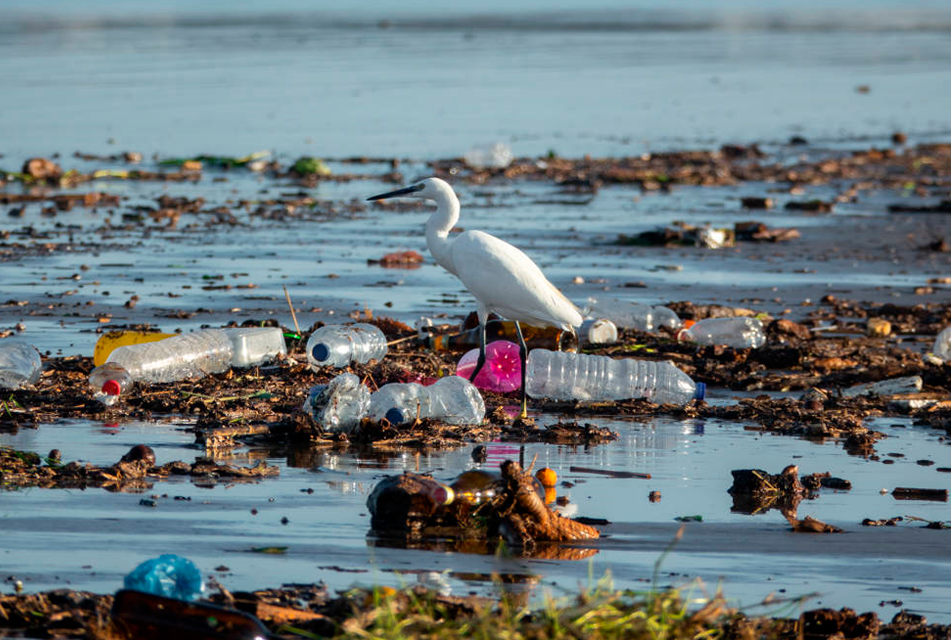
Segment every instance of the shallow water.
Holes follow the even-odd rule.
[[[396,586],[420,580],[437,580],[429,572],[445,573],[434,584],[458,593],[491,593],[499,586],[489,578],[493,573],[511,575],[535,596],[563,593],[610,572],[617,587],[643,589],[653,581],[654,566],[680,526],[675,517],[700,515],[704,521],[687,523],[684,538],[662,562],[658,584],[689,585],[696,597],[711,593],[719,583],[731,600],[749,608],[771,593],[790,599],[817,593],[806,604],[874,610],[889,618],[894,607],[879,607],[879,601],[897,599],[934,621],[951,620],[944,603],[951,594],[951,557],[942,531],[927,530],[908,520],[895,529],[861,527],[861,519],[902,515],[934,520],[947,518],[947,503],[897,500],[879,490],[903,486],[939,487],[946,483],[934,467],[951,465],[951,447],[935,433],[892,418],[874,425],[890,436],[878,446],[881,454],[902,453],[893,466],[845,455],[837,442],[815,443],[786,437],[752,435],[741,426],[713,421],[656,419],[647,424],[599,418],[595,423],[618,431],[620,442],[588,448],[529,444],[521,454],[526,462],[550,467],[575,487],[559,489],[579,515],[607,518],[602,540],[581,546],[595,550],[589,560],[538,560],[389,548],[368,539],[367,494],[382,476],[408,470],[427,472],[446,479],[473,465],[467,448],[445,453],[364,458],[351,454],[282,455],[262,451],[238,452],[232,462],[250,464],[261,458],[282,468],[280,478],[253,484],[221,484],[207,489],[181,479],[158,483],[144,494],[118,494],[99,489],[76,491],[28,489],[3,494],[4,573],[22,580],[29,591],[63,586],[107,592],[119,587],[122,576],[144,558],[170,552],[186,555],[233,590],[321,580],[334,589],[378,583]],[[111,464],[134,444],[144,443],[154,447],[158,463],[200,455],[177,423],[132,423],[113,425],[66,421],[0,437],[0,444],[42,452],[59,447],[65,459]],[[774,473],[792,461],[805,473],[828,471],[853,483],[851,492],[824,490],[818,498],[801,502],[798,517],[809,515],[847,530],[839,535],[792,534],[778,511],[754,516],[731,512],[730,471],[751,463]],[[569,471],[571,466],[649,473],[652,479],[619,479]],[[490,462],[519,455],[518,445],[491,445]],[[254,554],[253,547],[287,546],[283,555]],[[140,499],[155,496],[158,507],[141,506]],[[658,504],[647,500],[650,490],[663,494]],[[936,466],[918,466],[918,459],[931,459]],[[539,416],[544,425],[555,417]]]

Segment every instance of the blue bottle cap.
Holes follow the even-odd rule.
[[[404,421],[404,417],[402,413],[399,409],[394,407],[390,409],[386,412],[385,417],[390,423],[395,425],[400,424]]]
[[[311,354],[315,361],[321,362],[327,360],[330,354],[330,351],[326,344],[322,343],[318,343],[313,346]]]
[[[697,382],[696,385],[695,395],[694,398],[698,400],[703,400],[705,396],[705,391],[706,387],[705,383],[701,382]]]

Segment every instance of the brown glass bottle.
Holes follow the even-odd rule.
[[[528,349],[541,348],[556,351],[576,351],[578,346],[577,336],[572,332],[566,331],[553,327],[542,328],[521,324],[522,333]],[[427,346],[436,351],[464,351],[479,347],[480,340],[479,327],[456,334],[447,334],[427,337]],[[498,340],[507,340],[518,344],[514,321],[490,320],[486,325],[486,343]]]

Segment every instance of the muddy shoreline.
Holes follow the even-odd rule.
[[[70,158],[58,169],[39,162],[8,175],[0,190],[0,265],[17,269],[16,291],[0,301],[0,335],[35,340],[43,352],[44,374],[34,387],[5,393],[0,432],[15,433],[74,418],[116,423],[184,416],[194,419],[194,446],[212,462],[162,470],[81,466],[37,450],[20,474],[3,471],[5,489],[101,487],[116,492],[160,491],[169,474],[192,475],[200,482],[268,481],[267,469],[216,464],[214,458],[251,447],[282,447],[303,452],[393,453],[456,449],[493,441],[610,448],[613,433],[597,423],[608,416],[648,421],[659,416],[742,422],[749,431],[836,443],[847,455],[882,464],[890,462],[880,446],[885,434],[867,427],[868,419],[895,417],[951,437],[951,366],[926,357],[937,332],[951,323],[951,265],[946,203],[951,192],[951,144],[906,147],[835,152],[805,149],[794,163],[767,157],[754,146],[615,159],[523,158],[505,170],[476,171],[458,159],[422,163],[393,159],[348,158],[329,161],[334,173],[299,173],[292,163],[270,162],[256,171],[207,158],[189,166],[136,168],[142,156],[78,157],[101,168],[69,171]],[[678,341],[672,334],[622,331],[618,343],[588,348],[591,353],[672,361],[695,380],[737,396],[679,407],[636,400],[594,405],[537,401],[530,408],[561,419],[518,422],[510,416],[516,395],[485,393],[488,421],[476,427],[460,428],[427,421],[404,428],[367,423],[348,437],[323,432],[301,408],[307,389],[339,372],[311,372],[300,350],[309,332],[323,323],[344,317],[376,323],[395,344],[384,361],[351,368],[372,390],[389,382],[415,381],[451,374],[460,353],[431,351],[413,339],[417,308],[390,315],[386,306],[339,304],[361,296],[352,279],[295,309],[305,320],[298,338],[288,338],[289,356],[269,365],[176,384],[141,387],[109,409],[94,401],[85,380],[93,365],[87,349],[43,345],[53,327],[95,336],[119,328],[189,329],[199,325],[272,324],[294,334],[280,286],[255,283],[239,265],[231,275],[208,274],[161,299],[137,289],[136,254],[160,244],[253,226],[259,230],[290,224],[322,224],[418,211],[399,204],[369,209],[350,188],[397,184],[432,173],[470,189],[468,224],[476,225],[479,203],[514,209],[527,198],[582,210],[594,199],[629,192],[636,203],[713,189],[736,207],[731,216],[782,230],[801,223],[800,236],[768,234],[713,251],[690,243],[679,230],[640,237],[636,221],[605,236],[572,231],[593,259],[645,259],[657,264],[730,265],[762,273],[761,281],[676,285],[676,272],[661,269],[642,282],[624,276],[583,274],[559,285],[574,298],[595,294],[648,293],[688,320],[723,315],[762,315],[769,339],[764,349],[707,348]],[[42,608],[50,616],[37,627],[26,617],[18,632],[82,634],[110,607],[109,598],[72,591],[3,597],[4,612]],[[940,637],[948,631],[901,612],[889,627],[842,613],[823,624],[848,637],[920,637]],[[842,395],[851,386],[913,375],[922,377],[923,393],[908,397]],[[834,286],[792,277],[771,284],[770,273],[842,277],[846,265],[863,276]],[[250,178],[277,191],[256,199],[226,195],[217,188],[231,181],[245,189]],[[99,255],[127,252],[130,263],[115,268],[124,275],[107,280]],[[446,312],[442,332],[452,332],[469,309],[462,303]],[[90,189],[103,186],[145,187],[133,197]],[[948,466],[939,459],[934,468],[935,485],[946,486]],[[366,263],[371,280],[401,272]],[[308,192],[334,188],[338,198],[316,198]],[[750,628],[741,624],[726,637],[744,637]],[[898,276],[909,285],[882,284]]]

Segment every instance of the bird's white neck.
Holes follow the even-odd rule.
[[[436,262],[452,274],[457,275],[456,269],[452,260],[450,248],[451,244],[448,239],[449,232],[459,219],[460,211],[460,204],[450,185],[440,185],[439,193],[433,199],[437,204],[437,210],[429,218],[426,225],[426,237],[428,247]]]

